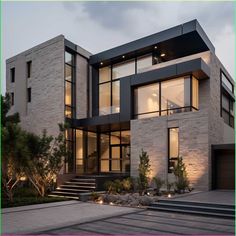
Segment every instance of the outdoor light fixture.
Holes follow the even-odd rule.
[[[168,197],[169,198],[171,198],[171,194],[169,192]]]
[[[154,49],[157,49],[157,46],[155,46]]]
[[[103,200],[101,200],[97,203],[102,204],[103,204]]]
[[[108,203],[111,205],[114,205],[114,203],[112,202]]]
[[[103,62],[100,62],[100,65],[103,65]]]
[[[125,55],[123,55],[122,57],[124,60],[125,56]]]
[[[163,57],[167,54],[163,53],[159,56]]]

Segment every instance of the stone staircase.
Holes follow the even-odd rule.
[[[169,212],[188,214],[191,214],[205,216],[218,217],[223,218],[234,219],[235,215],[235,206],[233,205],[219,204],[212,203],[192,202],[187,201],[169,200],[159,200],[158,202],[153,204],[148,207],[149,210],[153,210]]]
[[[80,193],[81,194],[83,194],[92,192],[96,190],[96,180],[94,177],[84,176],[76,176],[76,177],[64,183],[58,187],[57,187],[55,191],[53,191],[47,196],[56,197],[64,197],[66,198],[79,200]]]

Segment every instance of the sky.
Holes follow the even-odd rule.
[[[234,67],[235,61],[234,2],[2,2],[2,32],[3,78],[5,77],[5,60],[19,53],[56,36],[62,34],[69,40],[82,47],[93,54],[137,39],[166,29],[191,20],[197,19],[212,42],[216,49],[216,54],[234,79],[235,73]],[[2,82],[2,93],[5,93],[5,78]]]

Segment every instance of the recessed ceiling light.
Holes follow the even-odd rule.
[[[163,53],[159,56],[163,57],[167,54]]]
[[[124,60],[125,56],[125,55],[123,55],[122,57]]]
[[[100,62],[100,65],[103,65],[103,62]]]
[[[155,46],[154,49],[157,49],[157,46]]]

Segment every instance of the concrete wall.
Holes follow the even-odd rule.
[[[7,75],[6,84],[7,92],[14,92],[15,96],[15,104],[11,109],[9,114],[20,112],[21,125],[23,129],[39,134],[45,129],[52,135],[57,135],[58,131],[58,123],[64,122],[64,36],[61,35],[35,47],[7,60],[6,67],[6,77]],[[32,59],[32,74],[31,78],[26,78],[26,62]],[[10,83],[10,68],[15,66],[15,83]],[[26,92],[28,87],[31,87],[31,103],[27,103]]]

